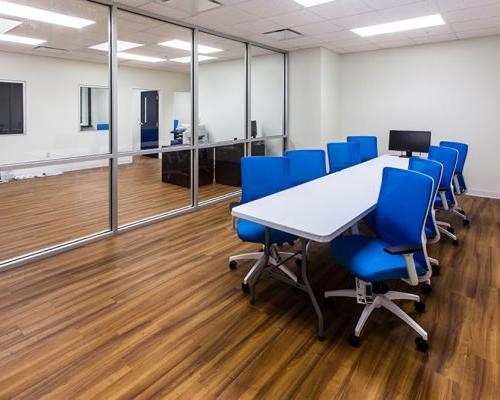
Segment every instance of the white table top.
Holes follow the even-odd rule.
[[[233,208],[232,215],[304,238],[319,242],[329,242],[371,212],[376,206],[384,167],[408,168],[408,159],[390,155],[384,155],[379,157],[318,179]]]

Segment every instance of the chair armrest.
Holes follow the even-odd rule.
[[[422,247],[421,244],[402,244],[404,245],[393,246],[384,248],[384,251],[392,255],[397,255],[410,254],[414,253],[418,251],[422,251]]]

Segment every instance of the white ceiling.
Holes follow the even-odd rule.
[[[179,0],[164,1],[160,0],[117,0],[117,2],[236,36],[288,50],[320,46],[326,47],[340,53],[354,52],[462,39],[500,34],[500,0],[336,0],[322,5],[306,8],[292,0],[217,0],[224,6],[199,13],[187,12],[184,7],[178,5]],[[388,34],[366,38],[360,38],[349,29],[428,15],[441,13],[447,25],[401,33]],[[283,28],[291,28],[303,34],[303,37],[282,41],[276,41],[267,37],[261,33]],[[187,3],[193,0],[182,0]]]
[[[186,4],[195,0],[148,0],[121,0],[117,2],[225,33],[287,50],[321,46],[343,53],[371,50],[500,34],[500,0],[339,0],[313,7],[305,8],[292,0],[218,0],[223,6],[199,13],[188,11]],[[106,63],[107,54],[88,47],[108,41],[107,7],[82,0],[9,0],[9,1],[89,19],[97,22],[80,30],[2,15],[0,10],[0,17],[21,21],[20,25],[8,32],[10,34],[48,40],[42,45],[63,50],[56,53],[23,45],[0,42],[0,51],[15,52]],[[135,61],[120,60],[120,64],[166,70],[187,72],[191,66],[168,61],[173,58],[187,56],[189,52],[158,46],[159,42],[175,39],[190,41],[190,30],[154,19],[120,11],[118,22],[118,39],[144,45],[128,51],[131,53],[162,58],[167,61],[154,64]],[[349,29],[363,26],[427,15],[440,12],[447,24],[433,28],[362,38],[352,33]],[[243,59],[244,48],[241,43],[210,35],[202,34],[199,43],[224,49],[222,53],[211,54],[218,59]],[[290,27],[304,35],[298,38],[280,41],[269,38],[263,32]]]

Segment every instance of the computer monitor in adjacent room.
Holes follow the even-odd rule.
[[[257,121],[253,120],[251,122],[251,136],[252,138],[256,138],[257,136]]]
[[[389,150],[400,151],[406,152],[406,157],[412,157],[412,152],[427,153],[431,142],[431,131],[418,131],[396,130],[391,130],[389,140]]]

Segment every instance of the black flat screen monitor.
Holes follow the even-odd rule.
[[[252,138],[256,138],[257,136],[257,121],[253,120],[251,122],[251,136]]]
[[[413,152],[427,153],[431,142],[431,131],[417,131],[395,130],[391,130],[389,140],[389,150],[400,151],[406,152],[406,157],[411,157]]]

